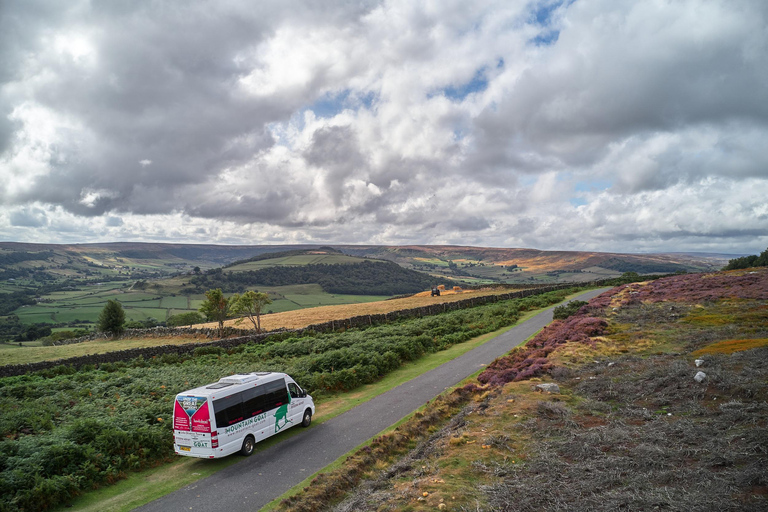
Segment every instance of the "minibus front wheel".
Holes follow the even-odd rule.
[[[253,436],[249,435],[245,439],[242,446],[240,453],[244,456],[250,456],[254,452],[255,446],[255,440]]]
[[[307,427],[309,426],[311,422],[312,414],[311,409],[306,409],[306,410],[303,417],[302,424],[301,422],[302,427]]]

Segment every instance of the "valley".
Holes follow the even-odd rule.
[[[677,254],[635,255],[444,246],[228,246],[134,243],[59,245],[12,243],[0,243],[0,339],[31,343],[47,330],[72,332],[92,329],[107,299],[116,299],[124,306],[129,324],[135,327],[162,325],[172,316],[197,311],[208,289],[220,288],[229,293],[251,289],[267,292],[272,302],[265,313],[277,313],[319,306],[371,302],[397,295],[412,294],[438,284],[467,287],[495,284],[542,284],[580,282],[617,277],[628,271],[643,274],[711,270],[722,267],[728,255]]]

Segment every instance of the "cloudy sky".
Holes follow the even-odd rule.
[[[303,243],[444,244],[631,252],[676,251],[755,253],[768,247],[768,3],[764,0],[686,0],[382,1],[155,1],[7,0],[0,5],[0,240],[43,242],[176,241],[194,243]]]

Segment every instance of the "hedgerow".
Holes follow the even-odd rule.
[[[125,476],[126,472],[161,463],[173,456],[171,418],[174,397],[179,392],[209,383],[229,374],[257,371],[286,371],[316,397],[330,391],[349,390],[378,379],[402,364],[514,323],[522,311],[556,303],[573,290],[562,290],[539,296],[514,300],[361,330],[287,337],[283,333],[267,343],[242,346],[232,351],[201,349],[189,356],[175,355],[108,364],[76,370],[66,365],[31,374],[0,379],[0,512],[46,510],[65,502],[86,490],[111,483]]]

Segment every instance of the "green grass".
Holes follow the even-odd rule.
[[[163,308],[139,307],[126,307],[125,309],[126,317],[130,320],[146,320],[150,318],[153,318],[160,321],[163,321],[167,318],[168,310]]]
[[[85,355],[103,353],[134,348],[158,346],[158,340],[150,338],[141,338],[143,339],[100,340],[60,346],[30,346],[28,341],[24,343],[25,349],[4,354],[2,364],[6,365],[15,364],[21,364],[70,358]],[[161,344],[182,344],[195,342],[185,338],[170,339],[163,338]]]
[[[25,324],[42,323],[56,323],[55,318],[56,308],[40,308],[32,306],[18,309],[13,313],[18,316],[20,321]]]
[[[174,297],[163,297],[160,302],[159,306],[163,308],[172,309],[189,309],[188,301],[188,297],[179,296]]]
[[[171,315],[198,310],[205,298],[203,294],[168,296],[163,296],[167,289],[129,290],[130,283],[106,283],[101,286],[88,286],[81,289],[55,292],[45,296],[46,302],[20,308],[14,312],[24,324],[43,323],[62,323],[80,320],[94,324],[108,299],[118,300],[123,305],[128,320],[142,321],[151,318],[164,321]],[[307,284],[265,288],[260,289],[273,296],[273,302],[265,309],[275,313],[319,306],[350,304],[384,300],[384,296],[330,294],[323,291],[319,284]]]
[[[82,307],[66,308],[68,309],[60,308],[58,309],[54,316],[55,322],[71,322],[77,320],[84,320],[93,322],[97,321],[99,315],[103,308],[102,304],[97,306]],[[25,321],[20,317],[23,323]]]
[[[359,263],[367,260],[363,258],[356,257],[338,254],[305,254],[247,262],[229,267],[225,270],[236,272],[254,270],[258,270],[278,266],[303,266],[313,264],[344,264]]]

